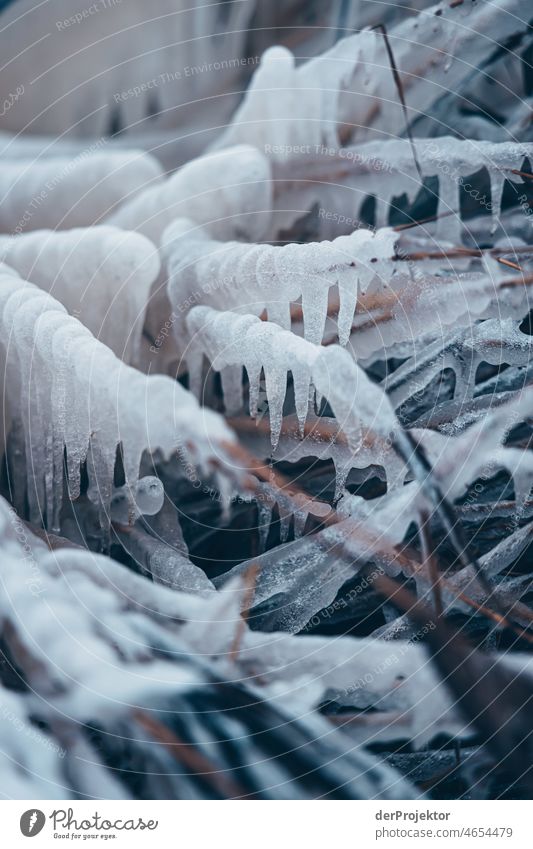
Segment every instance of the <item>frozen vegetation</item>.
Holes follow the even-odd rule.
[[[25,798],[529,798],[533,788],[533,573],[533,311],[533,37],[524,0],[392,3],[245,2],[116,4],[84,18],[82,0],[43,4],[14,0],[0,5],[3,105],[0,109],[0,351],[2,395],[0,497],[0,774],[4,797]]]

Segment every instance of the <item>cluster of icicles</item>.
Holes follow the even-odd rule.
[[[215,240],[237,234],[250,240],[267,230],[271,193],[268,161],[256,150],[240,148],[203,157],[167,180],[159,180],[122,204],[106,225],[62,231],[38,231],[0,239],[1,259],[41,289],[25,286],[6,268],[11,288],[25,291],[5,303],[4,326],[7,340],[14,319],[9,366],[19,336],[33,353],[38,343],[48,346],[39,362],[46,372],[48,351],[60,359],[47,328],[54,327],[52,316],[40,316],[47,303],[54,314],[58,332],[87,337],[79,368],[37,380],[28,391],[28,408],[13,394],[12,413],[24,426],[26,466],[45,470],[34,487],[28,473],[30,515],[35,522],[45,516],[48,527],[60,528],[63,447],[67,447],[69,487],[73,499],[79,491],[79,464],[91,455],[91,497],[108,511],[117,444],[124,447],[128,486],[135,488],[141,452],[151,446],[167,455],[176,448],[175,416],[177,396],[185,411],[193,410],[189,394],[164,377],[147,377],[120,364],[112,353],[133,364],[142,361],[141,336],[146,307],[155,284],[167,297],[175,316],[173,332],[177,349],[188,363],[191,389],[201,396],[204,355],[221,374],[227,412],[236,413],[242,406],[242,366],[250,382],[250,413],[256,416],[261,376],[264,372],[273,446],[279,441],[289,371],[292,375],[297,415],[302,429],[314,393],[327,399],[351,446],[351,458],[337,462],[338,493],[351,464],[359,466],[364,453],[361,426],[388,432],[397,425],[389,415],[384,393],[372,384],[350,355],[336,346],[321,346],[332,290],[338,289],[338,339],[362,356],[410,339],[417,332],[431,332],[432,322],[470,325],[473,317],[488,317],[493,301],[501,309],[491,274],[465,275],[460,299],[449,297],[450,278],[424,276],[423,285],[400,273],[397,258],[398,234],[387,228],[375,231],[360,229],[329,242],[277,247],[266,244]],[[134,426],[116,409],[111,417],[104,410],[104,393],[79,382],[91,345],[115,367],[91,369],[95,387],[102,374],[113,384],[121,373],[129,376],[121,385],[153,397],[159,391],[170,413],[155,426],[140,419],[133,449],[130,436]],[[359,331],[354,324],[359,296],[385,289],[395,294],[387,322]],[[187,205],[185,199],[202,174],[207,198],[215,198],[229,214],[213,227],[200,226],[210,216],[197,195],[196,222],[178,217]],[[33,423],[37,408],[51,416],[51,442],[42,442]],[[65,398],[71,393],[84,401],[69,428],[64,421]],[[517,363],[529,357],[529,348],[517,335],[505,343]],[[291,304],[302,302],[304,339],[292,331]],[[420,366],[393,395],[395,403],[409,395],[411,385],[420,386]],[[213,413],[202,417],[225,440],[229,434]],[[37,373],[24,363],[24,354],[16,348],[19,375]],[[426,368],[428,382],[442,358],[440,349]],[[66,317],[64,309],[40,290],[49,292],[84,323]],[[248,214],[255,204],[263,211],[258,217]],[[245,182],[243,193],[235,192],[236,180]],[[143,232],[122,231],[117,225],[130,226]],[[17,312],[26,299],[36,305]],[[449,350],[450,362],[457,363],[456,351]],[[494,341],[487,338],[488,362]],[[221,156],[227,167],[221,176]],[[268,323],[257,317],[266,311]]]
[[[63,464],[66,451],[68,487],[71,500],[80,496],[80,464],[87,462],[89,481],[89,496],[99,508],[103,528],[108,526],[117,448],[121,447],[127,491],[136,492],[142,453],[146,451],[168,458],[178,455],[182,462],[200,466],[207,473],[213,445],[232,438],[219,416],[207,410],[200,411],[192,395],[169,377],[162,375],[148,376],[125,364],[49,294],[19,278],[13,270],[4,265],[1,269],[0,322],[7,365],[5,393],[13,440],[23,440],[16,448],[25,455],[25,464],[14,463],[15,502],[21,506],[27,493],[30,520],[40,525],[44,517],[48,528],[59,532],[63,490]]]
[[[374,223],[376,229],[385,226],[399,199],[404,196],[413,204],[422,189],[421,177],[429,183],[429,178],[438,178],[437,222],[432,229],[439,240],[460,244],[463,230],[469,229],[462,219],[461,202],[463,194],[478,202],[480,209],[490,214],[492,233],[496,230],[500,217],[503,192],[506,183],[513,184],[516,197],[521,194],[522,179],[520,173],[525,161],[530,161],[533,145],[527,143],[472,141],[446,136],[433,139],[417,139],[414,144],[417,160],[413,159],[413,149],[407,140],[399,139],[373,141],[337,150],[331,161],[317,155],[307,167],[317,179],[305,182],[303,174],[291,163],[278,163],[276,173],[291,184],[289,204],[284,197],[286,209],[280,208],[278,218],[280,226],[291,227],[298,215],[291,210],[310,209],[316,204],[326,211],[335,210],[335,216],[322,214],[319,221],[328,238],[328,221],[349,221],[360,218],[365,203],[370,196],[375,200]],[[485,168],[490,182],[487,191],[476,189],[468,179]]]
[[[401,431],[399,407],[427,388],[443,368],[455,371],[455,401],[469,408],[438,431],[415,424],[409,431],[431,466],[431,483],[454,502],[478,479],[488,480],[503,468],[512,478],[515,497],[510,534],[480,559],[484,573],[510,607],[520,600],[529,577],[506,572],[531,542],[531,524],[520,528],[533,478],[533,453],[507,443],[513,426],[533,418],[533,389],[507,394],[490,410],[476,403],[476,371],[481,362],[529,369],[532,345],[519,323],[528,310],[527,292],[500,285],[507,272],[492,259],[468,260],[422,260],[413,273],[408,242],[386,225],[398,196],[416,197],[422,178],[438,178],[438,218],[414,252],[464,238],[460,201],[465,179],[485,167],[490,178],[487,239],[498,229],[504,183],[520,184],[524,160],[533,158],[533,144],[435,139],[382,139],[405,124],[382,33],[367,30],[341,40],[328,52],[299,66],[285,47],[267,51],[236,114],[211,151],[166,178],[152,155],[117,150],[121,133],[103,150],[77,152],[76,140],[1,137],[0,185],[0,345],[9,482],[18,515],[78,542],[64,492],[84,510],[84,469],[88,479],[88,498],[104,535],[111,520],[123,549],[144,575],[107,557],[71,547],[50,551],[0,498],[0,541],[3,557],[0,629],[29,686],[21,692],[1,687],[0,735],[10,794],[30,799],[101,794],[108,799],[129,793],[79,728],[100,721],[108,737],[128,735],[128,743],[147,742],[138,715],[206,683],[206,669],[220,682],[239,680],[255,700],[283,701],[286,721],[310,714],[316,739],[333,737],[331,724],[315,710],[330,699],[359,713],[352,732],[367,798],[392,793],[408,799],[413,788],[384,767],[374,786],[374,761],[358,744],[407,739],[421,746],[438,734],[466,735],[463,719],[416,639],[397,641],[393,657],[386,639],[417,635],[405,617],[395,618],[364,639],[301,635],[313,617],[328,608],[362,565],[373,559],[391,576],[403,568],[422,598],[432,601],[426,564],[395,557],[411,525],[432,508],[428,488],[397,448]],[[174,505],[167,502],[162,482],[145,471],[144,455],[180,460],[186,474],[211,475],[223,495],[243,483],[224,454],[236,437],[219,414],[200,407],[206,359],[220,375],[227,415],[242,411],[247,377],[250,415],[259,417],[263,378],[270,426],[261,455],[291,462],[310,456],[333,460],[337,475],[335,498],[338,522],[211,579],[188,559]],[[425,117],[477,68],[486,68],[494,52],[494,36],[506,44],[524,31],[522,0],[470,4],[447,1],[396,24],[394,3],[381,11],[390,17],[395,59],[409,105]],[[329,516],[330,504],[257,485],[260,544],[265,547],[274,502],[280,519],[282,541],[303,535],[308,512]],[[254,3],[202,6],[188,49],[209,62],[215,41],[203,37],[220,8],[229,16],[234,56],[241,52]],[[160,744],[142,752],[150,767],[151,793],[186,798],[190,789]],[[444,610],[467,611],[461,592],[483,605],[487,595],[471,565],[441,577]],[[382,467],[387,494],[368,501],[345,491],[348,473]],[[367,197],[375,197],[375,227],[339,236],[338,221],[357,218]],[[372,381],[362,366],[392,357],[406,360],[382,384]],[[264,607],[251,629],[240,613],[251,606],[245,575],[259,566],[252,605]],[[107,78],[120,90],[125,62],[90,83],[94,104]],[[528,673],[532,659],[517,653],[496,658],[495,664]],[[188,367],[190,392],[168,374],[177,360]],[[144,98],[129,98],[121,110],[133,124]],[[160,88],[164,111],[172,112],[177,85]],[[335,418],[315,417],[310,409],[324,398]],[[297,421],[285,416],[290,373]],[[22,52],[9,66],[22,74],[31,53]],[[308,243],[276,244],[292,230]],[[134,41],[143,28],[126,26],[120,25]],[[64,65],[56,63],[53,80],[65,78]],[[203,94],[209,75],[197,76],[198,91]],[[198,751],[215,748],[204,733]],[[117,455],[125,483],[116,487]],[[46,109],[33,125],[42,132]],[[315,214],[317,203],[335,216]],[[315,227],[311,242],[302,222]],[[217,57],[230,42],[219,40]]]
[[[301,430],[308,418],[310,401],[325,397],[348,440],[337,488],[345,480],[346,470],[371,455],[363,430],[384,436],[399,427],[389,402],[354,361],[402,352],[415,339],[458,324],[463,327],[502,312],[514,319],[523,309],[523,299],[500,295],[492,267],[460,275],[461,298],[455,297],[458,281],[422,264],[422,279],[402,273],[398,234],[389,228],[359,229],[329,241],[277,246],[268,243],[341,184],[353,201],[352,182],[359,187],[352,217],[369,194],[377,198],[376,224],[387,220],[383,210],[404,192],[412,199],[419,189],[417,173],[438,179],[441,218],[436,232],[458,234],[458,189],[464,176],[486,166],[491,178],[492,216],[497,223],[504,180],[521,181],[518,172],[532,145],[436,139],[415,140],[416,158],[407,140],[380,141],[379,134],[392,118],[380,105],[397,103],[382,36],[369,30],[342,40],[325,54],[298,67],[285,47],[267,51],[236,116],[211,152],[191,162],[166,179],[153,157],[139,152],[99,151],[60,158],[61,146],[47,159],[44,142],[5,141],[0,183],[3,199],[0,226],[15,235],[0,238],[0,258],[12,269],[50,295],[48,301],[4,271],[10,281],[2,296],[7,358],[9,416],[22,424],[30,517],[60,528],[63,452],[66,447],[69,491],[74,499],[79,492],[79,464],[88,461],[91,498],[108,512],[117,445],[121,445],[133,512],[141,452],[154,449],[168,457],[179,446],[198,445],[199,412],[187,392],[164,376],[148,377],[121,364],[117,357],[146,371],[166,372],[170,359],[159,351],[160,328],[171,324],[175,358],[187,361],[191,388],[201,396],[204,356],[221,374],[227,413],[242,409],[242,368],[248,375],[251,414],[256,416],[263,373],[274,449],[279,443],[289,371],[293,381],[296,412]],[[460,64],[437,59],[425,49],[438,36],[452,53],[465,49],[481,63],[487,48],[475,34],[475,24],[492,26],[494,10],[470,10],[472,26],[462,31],[455,8],[440,3],[431,14],[399,24],[396,62],[419,109],[431,106],[439,79],[449,87],[465,73]],[[386,388],[397,405],[446,363],[451,365],[471,396],[474,380],[460,372],[465,358],[435,343],[423,366],[404,365]],[[486,339],[487,361],[526,362],[530,352],[517,333],[494,353],[493,338]],[[387,315],[365,321],[357,309],[362,295],[391,295]],[[211,446],[232,437],[220,418],[208,412],[201,415],[202,432]],[[501,27],[510,37],[517,29],[512,0],[506,0]],[[339,345],[321,345],[333,310]],[[288,152],[306,143],[311,155],[295,163]],[[51,425],[43,435],[35,424],[41,414]],[[320,179],[300,180],[298,169],[304,167]],[[149,357],[142,325],[155,340]],[[431,70],[431,85],[419,71],[425,61]],[[26,387],[21,398],[12,388],[16,378]],[[290,310],[301,305],[302,329]],[[368,74],[377,62],[384,72]],[[321,179],[322,167],[330,170],[330,178]],[[367,113],[375,97],[377,114]],[[481,354],[473,353],[471,373]],[[29,469],[40,469],[34,483]],[[133,403],[136,415],[124,415]]]
[[[266,309],[269,319],[287,330],[291,328],[290,306],[301,299],[306,339],[316,345],[322,342],[328,307],[328,298],[331,287],[338,286],[340,303],[338,317],[339,336],[342,345],[348,342],[359,292],[365,292],[370,281],[377,276],[388,279],[393,275],[391,265],[397,234],[387,228],[376,232],[360,229],[347,236],[341,236],[331,242],[293,244],[277,247],[266,244],[225,243],[214,241],[205,230],[195,227],[192,222],[186,220],[173,223],[163,234],[162,250],[169,276],[169,296],[173,304],[187,303],[190,296],[209,281],[202,303],[231,309],[240,306],[240,311],[259,314]]]

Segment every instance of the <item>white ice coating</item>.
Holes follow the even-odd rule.
[[[160,271],[160,260],[155,246],[141,234],[126,232],[114,227],[101,226],[56,232],[48,230],[13,236],[0,237],[0,258],[17,271],[23,278],[32,282],[61,302],[71,314],[75,316],[102,342],[125,362],[136,361],[145,312],[152,286]]]
[[[0,622],[23,623],[15,635],[26,659],[37,669],[32,692],[22,694],[1,689],[0,734],[3,752],[28,771],[13,768],[14,789],[26,799],[28,793],[40,798],[64,794],[64,754],[53,749],[52,738],[32,721],[35,715],[52,720],[60,714],[67,739],[76,739],[76,725],[104,714],[111,720],[125,717],[133,704],[142,709],[154,701],[198,685],[202,679],[189,664],[181,664],[179,655],[185,650],[196,656],[227,656],[239,629],[242,641],[234,670],[243,677],[252,669],[265,680],[262,686],[293,680],[296,664],[312,692],[312,703],[321,701],[332,688],[346,689],[355,680],[363,680],[357,695],[383,710],[384,701],[406,712],[406,726],[413,736],[433,733],[433,729],[456,730],[459,719],[429,664],[423,646],[399,641],[400,664],[383,664],[384,673],[366,682],[369,655],[372,651],[372,664],[387,660],[391,646],[374,640],[340,637],[333,642],[325,637],[257,633],[242,625],[239,612],[246,593],[238,580],[202,598],[152,583],[119,563],[84,550],[63,549],[51,552],[27,530],[31,558],[16,535],[17,516],[0,500],[0,535],[4,552]],[[13,715],[32,736],[32,746],[21,744],[22,734],[13,734]],[[266,568],[264,574],[283,590],[283,572],[279,577]],[[99,770],[98,757],[91,758],[96,774]],[[160,648],[168,648],[170,659],[161,656]],[[397,731],[388,729],[383,736],[393,738]],[[527,659],[517,655],[518,662],[525,667]],[[399,688],[397,677],[400,672],[405,679]]]
[[[497,143],[444,136],[431,139],[415,139],[417,158],[423,177],[438,177],[438,209],[437,236],[460,244],[462,227],[460,208],[461,191],[468,194],[492,215],[493,232],[500,220],[502,195],[505,181],[521,183],[523,178],[512,172],[521,169],[525,159],[533,156],[533,144],[508,142]],[[410,201],[414,201],[421,187],[420,180],[410,143],[405,139],[391,139],[377,142],[370,142],[342,152],[345,157],[353,153],[354,169],[353,176],[348,175],[347,184],[356,186],[355,203],[362,204],[368,194],[377,196],[380,205],[390,206],[392,199],[405,193]],[[466,179],[483,168],[488,170],[491,188],[486,197]],[[383,163],[379,170],[374,163]]]
[[[333,150],[333,155],[325,159],[315,156],[309,164],[305,156],[296,156],[278,167],[278,177],[287,187],[279,197],[274,219],[279,229],[289,229],[302,215],[302,210],[310,210],[318,204],[326,212],[318,217],[319,234],[325,239],[338,232],[343,223],[361,219],[363,205],[370,196],[375,199],[376,208],[374,225],[379,228],[387,224],[391,210],[395,208],[398,198],[405,194],[412,204],[422,187],[410,143],[407,139],[395,138],[375,141]],[[494,232],[500,220],[502,194],[505,181],[513,183],[520,195],[523,178],[512,171],[523,169],[524,159],[533,156],[532,143],[495,142],[466,140],[445,136],[432,139],[414,138],[417,158],[424,179],[437,176],[437,221],[424,226],[440,240],[461,245],[463,231],[469,232],[472,225],[471,219],[463,223],[460,208],[461,196],[487,216],[482,219],[492,224],[484,230]],[[478,178],[472,179],[483,167],[487,170],[490,184],[482,189]],[[304,173],[316,175],[316,180],[304,180]],[[335,212],[327,218],[327,211]]]
[[[376,232],[360,229],[332,241],[306,244],[289,244],[279,247],[268,245],[216,241],[203,229],[197,228],[185,219],[174,222],[165,232],[162,243],[162,252],[169,276],[168,291],[170,302],[180,315],[199,302],[221,309],[236,309],[258,315],[266,308],[269,320],[289,330],[291,326],[290,304],[301,299],[303,312],[305,338],[316,345],[322,341],[327,314],[330,289],[338,285],[340,306],[338,320],[339,341],[344,345],[348,341],[359,292],[364,292],[372,279],[378,277],[387,280],[392,276],[394,250],[398,235],[388,228]],[[178,340],[182,328],[178,320],[175,330]]]
[[[411,524],[420,525],[421,509],[427,505],[418,482],[414,481],[375,499],[367,500],[359,496],[346,494],[339,504],[338,511],[340,516],[350,518],[354,523],[361,539],[361,547],[368,546],[367,552],[369,557],[380,551],[391,550],[402,543]],[[406,577],[414,577],[419,595],[428,588],[426,569],[422,568],[414,574],[407,574]],[[392,563],[387,570],[392,576],[400,573],[400,563]],[[356,529],[354,537],[359,537]]]
[[[250,414],[256,418],[262,369],[265,377],[265,388],[269,411],[272,445],[277,446],[282,424],[288,372],[292,371],[297,416],[302,429],[307,417],[310,386],[327,399],[352,448],[358,448],[362,440],[362,425],[386,437],[397,428],[397,421],[390,403],[381,388],[371,381],[346,350],[338,346],[323,347],[309,342],[270,322],[263,322],[255,316],[217,311],[210,307],[198,306],[189,311],[186,321],[193,363],[197,364],[201,355],[205,355],[217,371],[236,374],[237,379],[231,383],[235,391],[227,391],[227,385],[222,382],[227,412],[236,412],[242,405],[242,367],[246,369],[250,386]],[[198,394],[202,387],[197,384],[193,387]]]
[[[162,170],[156,160],[147,153],[136,151],[86,153],[73,158],[61,157],[38,159],[3,159],[0,165],[0,232],[16,235],[38,229],[64,229],[93,225],[109,215],[119,204],[161,178]]]
[[[302,146],[304,155],[314,155],[321,146],[337,148],[344,137],[360,142],[405,128],[405,119],[383,36],[378,31],[365,29],[337,42],[330,50],[296,68],[294,55],[284,47],[273,47],[265,52],[241,105],[218,144],[225,145],[248,142],[264,149],[275,159],[282,160]],[[479,38],[479,32],[496,31],[500,40],[525,29],[522,0],[497,0],[489,4],[462,4],[458,8],[444,1],[419,15],[412,16],[390,29],[389,36],[412,120],[423,114],[447,91],[455,90],[473,67],[480,67],[493,50],[491,39]],[[469,57],[469,61],[452,61],[455,55]]]
[[[64,794],[65,779],[62,774],[63,759],[66,753],[53,737],[38,727],[30,716],[32,704],[25,696],[9,690],[0,684],[0,746],[3,756],[3,779],[9,786],[9,798],[14,799],[35,799],[39,798],[60,799]],[[9,557],[11,570],[18,564]]]
[[[485,274],[473,273],[460,273],[447,276],[425,274],[415,281],[408,275],[397,274],[394,278],[394,291],[389,292],[389,300],[381,315],[359,314],[360,321],[355,321],[350,341],[357,356],[362,359],[370,358],[378,352],[389,351],[389,355],[394,346],[408,343],[412,347],[420,337],[434,338],[442,334],[444,328],[467,326],[478,319],[485,317],[490,306],[495,303],[494,312],[501,314],[500,294],[494,280]]]
[[[6,398],[12,419],[19,423],[25,444],[27,487],[30,520],[41,524],[45,509],[47,526],[57,532],[63,491],[62,472],[63,451],[67,451],[70,498],[78,497],[80,482],[79,463],[88,460],[89,497],[98,505],[105,523],[113,490],[113,476],[117,445],[122,445],[125,480],[130,490],[136,487],[142,453],[160,451],[166,458],[175,455],[186,464],[194,464],[205,471],[214,454],[213,447],[233,438],[221,418],[209,410],[200,410],[193,396],[168,376],[147,376],[124,364],[48,294],[4,270],[1,276],[0,321],[6,366],[10,377]]]
[[[124,204],[108,218],[106,223],[142,233],[158,244],[165,229],[174,219],[186,216],[201,225],[208,225],[213,236],[221,238],[247,238],[253,240],[263,237],[269,225],[272,205],[272,187],[269,161],[260,151],[246,144],[216,153],[205,154],[185,165],[175,174],[149,188]]]
[[[422,745],[440,729],[460,720],[445,687],[441,685],[434,667],[423,660],[426,649],[416,640],[394,642],[396,662],[390,663],[391,643],[384,640],[371,640],[337,637],[330,656],[322,637],[300,634],[296,640],[287,635],[246,631],[239,656],[249,670],[257,669],[258,660],[264,674],[290,682],[294,680],[294,662],[309,671],[314,683],[330,686],[329,694],[344,704],[366,707],[374,704],[379,712],[401,707],[403,724],[385,730],[384,735],[397,739],[406,735],[416,738],[416,745]],[[349,604],[369,584],[364,579],[352,589],[338,593],[348,577],[353,575],[366,540],[370,551],[386,548],[390,541],[383,535],[368,533],[366,538],[359,533],[359,518],[343,520],[340,525],[276,550],[275,560],[271,551],[233,569],[233,575],[245,574],[253,563],[260,566],[255,592],[256,605],[275,599],[286,629],[294,633],[302,631],[318,611],[324,611],[320,618],[323,622],[336,610]],[[340,563],[334,549],[341,544],[354,553],[349,573],[334,570]],[[380,674],[353,673],[362,664],[367,651],[371,653],[373,670],[379,668]],[[214,654],[217,650],[216,636],[205,627],[205,636]],[[518,663],[521,668],[531,670],[531,662],[524,654]],[[402,499],[408,511],[414,494],[408,490]],[[221,586],[229,594],[236,595],[231,580]],[[372,725],[372,740],[382,733]],[[376,511],[386,515],[380,504]],[[393,522],[395,518],[391,509],[389,516]],[[375,538],[375,548],[371,544],[371,537]],[[396,526],[391,536],[397,536]],[[225,600],[218,599],[221,608]],[[216,595],[211,603],[218,603]]]
[[[501,470],[506,470],[513,479],[517,514],[521,512],[533,485],[533,454],[529,450],[503,445],[506,435],[520,419],[512,406],[505,406],[488,415],[457,437],[453,437],[427,430],[416,432],[424,447],[428,457],[447,497],[452,500],[463,495],[469,485],[478,479],[485,482],[489,480]],[[530,392],[524,394],[530,409],[533,409]]]
[[[445,93],[458,91],[464,81],[469,79],[473,68],[481,68],[494,52],[494,38],[501,44],[514,35],[524,32],[527,26],[527,17],[524,13],[523,0],[495,0],[489,3],[467,2],[454,4],[444,0],[415,15],[409,15],[401,22],[389,30],[389,39],[402,83],[411,122],[426,114],[442,100]],[[391,128],[404,127],[405,123],[394,78],[383,45],[375,58],[378,82],[375,100],[371,100],[355,88],[353,97],[347,100],[343,114],[356,124],[354,134],[355,139],[378,138],[390,132]],[[482,38],[479,33],[492,33],[492,37]]]
[[[371,93],[373,87],[366,63],[372,62],[378,37],[374,31],[368,30],[340,41],[327,52],[298,67],[291,51],[283,47],[270,47],[262,56],[260,65],[253,77],[243,102],[216,146],[225,146],[241,142],[257,145],[275,158],[285,158],[293,147],[302,146],[314,149],[315,145],[337,144],[337,126],[340,94],[343,89],[359,84]]]

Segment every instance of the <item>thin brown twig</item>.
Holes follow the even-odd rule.
[[[499,625],[507,627],[515,633],[519,637],[533,644],[533,637],[526,629],[520,628],[509,622],[508,618],[502,614],[492,610],[485,605],[477,602],[462,592],[457,592],[457,597],[461,599],[464,603],[476,610]]]
[[[420,179],[421,186],[423,185],[424,179],[418,158],[414,141],[411,131],[409,117],[403,89],[403,85],[389,40],[388,34],[385,25],[381,23],[372,28],[378,30],[382,33],[387,54],[403,112],[405,121],[405,127],[412,153],[416,169]]]
[[[510,169],[510,172],[514,174],[530,180],[533,179],[533,174],[528,172],[526,172],[516,169]]]
[[[503,265],[510,267],[517,270],[521,272],[523,272],[523,270],[521,266],[516,263],[513,262],[502,257],[497,257],[497,261]]]
[[[305,499],[305,505],[311,515],[315,515],[322,522],[326,525],[335,524],[340,520],[328,503],[318,501],[298,487],[270,464],[258,458],[242,446],[236,443],[223,442],[222,446],[230,458],[239,463],[241,468],[255,476],[261,481],[268,484],[287,498],[293,500],[295,511],[302,508],[302,499]]]
[[[430,621],[432,620],[431,612],[424,603],[419,600],[406,588],[382,573],[373,577],[373,585],[379,593],[386,597],[388,601],[394,604],[401,609],[403,613],[412,618],[416,615],[418,621],[421,614]],[[527,630],[517,627],[502,615],[473,600],[463,593],[459,592],[457,596],[466,604],[493,621],[512,630],[517,636],[533,645],[533,637]]]

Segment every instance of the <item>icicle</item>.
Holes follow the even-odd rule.
[[[334,504],[337,504],[341,497],[344,491],[348,477],[352,467],[351,463],[339,462],[334,456],[333,460],[335,471],[335,481]]]
[[[491,187],[491,213],[492,217],[491,234],[495,233],[498,227],[501,215],[501,207],[504,188],[506,179],[504,173],[498,169],[489,167],[489,171]]]
[[[304,330],[306,340],[317,345],[321,344],[324,332],[326,322],[328,305],[328,289],[316,284],[319,282],[311,277],[306,283],[303,289],[302,296],[302,306],[304,321]]]
[[[265,377],[265,385],[268,403],[272,447],[274,451],[278,443],[282,425],[283,415],[283,406],[285,398],[287,382],[287,370],[282,367],[271,366],[265,363],[264,365]]]
[[[310,371],[296,362],[291,366],[295,399],[295,407],[299,425],[300,435],[303,439],[305,425],[307,418],[309,406],[310,382]]]
[[[249,385],[249,411],[252,418],[256,419],[258,415],[258,410],[260,390],[261,365],[256,365],[249,361],[244,363],[248,377]]]
[[[272,505],[264,501],[264,495],[260,492],[257,500],[258,520],[259,548],[259,552],[262,553],[265,551],[269,532],[272,521]]]
[[[302,299],[305,338],[316,345],[321,343],[327,318],[329,290],[339,284],[342,297],[342,335],[346,338],[356,305],[358,282],[366,286],[378,273],[387,281],[393,274],[392,260],[398,235],[390,229],[374,233],[363,228],[329,242],[305,244],[290,244],[280,247],[217,242],[189,222],[181,220],[168,227],[162,238],[162,253],[169,273],[168,296],[171,303],[177,306],[184,319],[175,322],[174,329],[177,345],[184,345],[184,325],[189,311],[198,305],[199,299],[205,305],[221,310],[233,310],[259,316],[266,309],[270,322],[273,318],[284,329],[290,329],[290,304]]]
[[[251,378],[250,402],[253,415],[257,404],[257,378],[263,365],[270,418],[271,438],[273,449],[277,447],[281,430],[288,372],[292,370],[296,398],[298,403],[297,416],[301,432],[307,411],[306,390],[312,384],[330,403],[339,425],[346,435],[351,449],[356,452],[361,448],[363,439],[362,426],[369,428],[386,441],[398,426],[392,405],[382,389],[371,381],[352,359],[346,349],[337,346],[319,347],[275,325],[252,316],[242,316],[229,312],[220,313],[209,307],[194,307],[187,316],[188,332],[194,335],[196,345],[201,346],[216,367],[245,365]]]
[[[355,269],[347,269],[339,272],[338,277],[339,300],[338,329],[339,344],[345,346],[349,340],[355,312],[357,304],[358,290],[358,283]]]
[[[80,467],[87,455],[91,430],[89,408],[87,401],[87,389],[84,381],[78,381],[75,367],[73,349],[79,346],[83,336],[90,338],[90,332],[76,322],[68,322],[58,327],[52,339],[52,360],[56,365],[56,374],[54,380],[54,416],[57,423],[55,446],[55,466],[58,476],[61,469],[64,447],[67,453],[67,472],[69,496],[72,501],[80,495]],[[66,415],[69,387],[75,416]]]
[[[54,358],[54,339],[57,331],[65,325],[64,315],[61,310],[45,312],[41,317],[39,323],[39,332],[36,337],[36,347],[41,357],[43,364],[56,360],[56,370],[52,379],[51,396],[51,412],[49,419],[51,431],[47,453],[51,460],[51,470],[45,473],[46,483],[46,511],[48,527],[55,533],[60,534],[60,515],[63,493],[63,469],[65,438],[66,412],[66,404],[74,402],[72,398],[68,399],[66,383],[63,378],[62,367],[58,360]],[[43,468],[47,467],[43,457]],[[79,493],[79,482],[76,497]]]
[[[437,225],[437,235],[441,238],[446,238],[459,244],[461,243],[461,238],[462,226],[460,216],[460,196],[458,180],[454,177],[439,173],[439,197],[437,213],[439,219]]]
[[[66,448],[69,492],[74,499],[80,493],[80,464],[87,460],[89,482],[88,497],[98,508],[102,535],[108,523],[117,446],[122,443],[126,486],[136,488],[143,451],[160,452],[166,457],[174,454],[178,443],[180,460],[206,470],[213,456],[212,445],[233,437],[216,414],[200,410],[192,396],[170,377],[147,376],[124,364],[50,296],[23,280],[8,276],[0,296],[2,338],[6,340],[7,372],[13,377],[9,400],[13,418],[22,424],[27,481],[26,490],[31,520],[41,523],[45,509],[47,526],[58,528],[63,478],[63,453]],[[22,491],[17,497],[24,510],[24,495]],[[140,494],[144,500],[150,494],[141,488]]]
[[[192,342],[187,351],[186,358],[187,366],[189,377],[189,389],[196,398],[201,401],[204,388],[203,379],[203,368],[204,358],[203,353],[194,346],[194,342]]]

